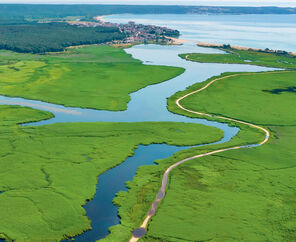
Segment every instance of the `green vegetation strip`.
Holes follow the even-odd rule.
[[[140,144],[163,143],[178,145],[192,145],[213,142],[222,138],[223,132],[216,128],[193,124],[165,122],[161,123],[156,122],[136,123],[87,123],[59,124],[31,127],[20,127],[18,123],[37,121],[53,117],[50,113],[17,106],[2,106],[0,108],[0,164],[0,218],[0,234],[4,239],[18,241],[57,241],[63,238],[76,235],[90,228],[90,222],[85,215],[85,211],[81,206],[94,196],[96,189],[97,177],[107,170],[119,164],[132,154],[134,149]],[[132,223],[126,224],[126,230],[131,231],[136,224]]]
[[[1,77],[0,90],[0,94],[3,95],[39,100],[67,106],[100,109],[116,111],[125,110],[130,99],[129,93],[134,92],[148,85],[159,83],[170,79],[182,73],[185,69],[173,67],[144,65],[127,54],[122,49],[105,46],[91,46],[83,48],[71,49],[62,53],[43,55],[21,54],[8,51],[0,51],[0,73]]]
[[[267,240],[274,241],[291,241],[296,239],[294,232],[296,228],[295,219],[295,182],[294,175],[296,167],[295,162],[296,126],[295,111],[290,104],[295,103],[296,96],[294,92],[283,92],[276,94],[264,90],[285,89],[295,85],[296,71],[281,71],[283,72],[253,73],[225,73],[221,77],[227,77],[215,83],[207,89],[182,100],[181,105],[196,112],[202,112],[229,117],[262,125],[271,132],[271,140],[265,145],[250,149],[231,150],[205,157],[192,160],[173,170],[169,180],[167,195],[163,200],[158,211],[149,224],[147,235],[140,241],[201,241],[205,240],[230,241],[246,240],[257,241]],[[138,216],[142,216],[137,227],[141,224],[146,215],[142,210],[148,211],[160,185],[162,171],[152,171],[142,167],[134,181],[130,183],[131,189],[116,200],[120,206],[120,214],[123,220],[131,220]],[[230,124],[240,126],[241,130],[237,136],[228,143],[191,149],[179,152],[169,159],[158,161],[164,170],[171,164],[191,156],[209,152],[215,150],[241,145],[258,143],[264,139],[264,135],[252,128],[230,122]],[[172,112],[193,117],[203,117],[195,113],[189,113],[179,108],[175,104],[177,99],[206,85],[213,80],[220,77],[214,77],[204,83],[198,83],[184,91],[176,94],[168,100],[169,108]],[[112,228],[113,232],[105,241],[111,241],[115,238],[129,238],[121,225]],[[211,120],[221,120],[214,117],[207,117]],[[154,189],[147,180],[154,182]],[[271,101],[270,95],[275,98],[275,102]],[[137,187],[136,182],[143,185]],[[137,200],[131,198],[133,195]]]
[[[292,68],[296,68],[296,56],[292,56],[288,54],[281,54],[267,53],[258,51],[254,51],[238,50],[226,48],[218,48],[228,53],[226,54],[200,54],[194,53],[180,54],[180,57],[187,60],[192,61],[204,63],[216,63],[239,64],[248,64],[252,65],[272,67],[289,69]]]

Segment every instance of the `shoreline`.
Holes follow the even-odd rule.
[[[176,38],[172,37],[167,37],[167,36],[165,37],[172,40],[172,44],[177,45],[181,45],[187,42],[189,42],[189,40]]]
[[[104,19],[104,17],[109,16],[111,15],[100,15],[98,16],[94,16],[93,18],[97,21],[104,23],[106,22]]]
[[[249,47],[240,46],[232,45],[226,45],[228,48],[236,50],[257,51],[255,52],[277,53],[285,52],[289,55],[294,56],[296,57],[296,53],[292,52],[288,52],[281,50],[277,50],[267,49],[269,48],[264,49]],[[197,45],[201,47],[216,48],[221,48],[225,47],[225,44],[219,44],[203,42],[197,42]]]

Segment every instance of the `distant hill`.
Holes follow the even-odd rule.
[[[127,5],[51,5],[53,4],[48,5],[44,4],[40,5],[28,4],[0,4],[0,19],[13,19],[34,18],[32,19],[41,18],[63,18],[67,16],[80,16],[84,18],[90,18],[98,15],[119,14],[123,13],[142,14],[296,14],[296,8],[264,7],[233,7],[195,6],[163,6],[149,5],[145,6]]]

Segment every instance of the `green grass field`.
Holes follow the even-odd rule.
[[[295,125],[296,109],[291,107],[291,104],[295,102],[295,93],[291,92],[283,92],[280,94],[273,94],[271,90],[279,89],[283,89],[291,86],[295,86],[296,78],[296,71],[291,72],[280,72],[276,73],[272,72],[260,74],[258,73],[247,73],[217,81],[214,85],[198,94],[190,96],[183,101],[181,101],[181,104],[192,110],[198,110],[198,111],[221,115],[258,124],[267,125]],[[205,83],[192,86],[187,90],[196,90],[196,88]],[[251,109],[250,107],[255,107]]]
[[[157,214],[153,219],[148,229],[148,235],[141,241],[205,241],[209,240],[216,241],[295,241],[295,231],[296,227],[295,214],[295,173],[296,169],[295,162],[296,153],[294,148],[295,144],[296,128],[291,126],[278,127],[269,127],[277,138],[260,148],[244,149],[237,151],[231,151],[188,162],[174,171],[171,176],[168,192]]]
[[[159,83],[172,78],[185,71],[181,68],[161,66],[148,66],[133,58],[121,49],[107,46],[90,46],[85,48],[70,49],[65,52],[46,55],[19,54],[8,51],[0,51],[0,73],[1,77],[0,90],[1,95],[20,97],[39,100],[67,106],[100,109],[116,111],[125,110],[130,99],[129,93],[134,92],[148,85]]]
[[[296,94],[288,88],[296,85],[296,72],[284,72],[278,73],[268,73],[260,74],[244,73],[236,77],[230,77],[215,83],[207,89],[183,100],[181,104],[188,109],[226,116],[262,125],[270,130],[272,135],[271,140],[266,144],[257,148],[234,150],[189,161],[174,170],[170,177],[167,194],[149,225],[147,235],[139,241],[295,241],[296,222],[295,218],[296,204],[295,190],[296,154],[295,148],[296,142],[296,109],[292,106],[296,101]],[[194,154],[205,153],[212,150],[239,145],[257,143],[265,137],[259,132],[241,125],[241,132],[229,143],[192,149],[178,153],[172,158],[159,162],[164,164],[169,160],[177,161]],[[189,114],[176,107],[175,100],[184,95],[205,85],[207,83],[197,83],[186,90],[176,94],[168,100],[169,109],[173,112],[192,117],[199,117],[194,114]],[[134,183],[129,193],[135,192],[140,197],[143,192],[139,191]],[[148,170],[141,169],[136,179],[141,180],[141,176],[149,174]],[[283,90],[278,95],[272,91],[277,89]],[[127,205],[120,203],[124,209]],[[234,74],[226,73],[222,76]]]
[[[131,232],[141,224],[151,206],[159,189],[161,180],[163,173],[170,165],[188,157],[222,148],[244,144],[251,144],[259,142],[264,138],[263,134],[257,132],[257,130],[242,126],[242,128],[238,135],[233,138],[229,143],[218,145],[209,145],[202,147],[196,147],[181,151],[166,159],[161,160],[157,160],[158,166],[143,166],[139,168],[136,176],[132,181],[128,183],[129,191],[127,192],[120,192],[114,201],[119,207],[119,214],[121,218],[121,224],[111,227],[111,234],[101,241],[105,242],[122,241],[128,241],[131,237]],[[182,206],[182,205],[186,199],[186,207],[192,200],[186,197],[178,197],[180,198],[175,202]],[[176,241],[176,239],[166,235],[159,238],[160,241]],[[139,241],[143,241],[149,238],[149,241],[158,241],[148,233],[148,237],[142,239]],[[159,227],[162,229],[169,224],[163,221],[163,225]],[[176,228],[178,232],[183,230],[183,227]],[[184,178],[179,176],[174,179],[178,179],[182,180]],[[182,222],[186,221],[188,217],[182,218]],[[188,238],[183,234],[186,242]],[[182,215],[182,211],[179,212],[180,218]],[[185,190],[189,188],[185,187],[181,190]],[[197,180],[198,176],[192,177]],[[154,220],[156,218],[152,218],[152,225]],[[174,223],[170,221],[172,227]],[[171,188],[169,184],[169,193]],[[194,183],[194,180],[189,181]],[[177,190],[177,195],[179,194]]]
[[[279,73],[245,73],[216,82],[208,89],[183,100],[182,105],[189,109],[222,115],[263,125],[271,131],[271,141],[260,147],[226,152],[190,161],[175,169],[170,177],[167,194],[149,225],[147,235],[140,241],[294,241],[296,228],[295,166],[296,123],[294,103],[296,97],[294,92],[296,72],[283,71]],[[193,124],[157,122],[133,123],[79,123],[59,124],[31,127],[22,127],[17,124],[52,118],[51,113],[15,106],[1,105],[0,110],[0,236],[8,240],[23,241],[58,241],[63,238],[76,235],[90,228],[90,222],[81,206],[94,196],[98,175],[124,161],[139,144],[164,143],[179,145],[189,145],[213,142],[222,138],[223,134],[219,129]],[[7,51],[0,51],[0,93],[74,106],[113,110],[124,110],[129,99],[128,94],[150,84],[161,82],[183,72],[180,68],[145,66],[119,49],[101,46],[72,49],[64,53],[41,55],[19,54]],[[104,241],[127,241],[131,235],[131,231],[140,225],[157,193],[164,170],[171,164],[190,156],[232,146],[257,143],[264,139],[264,134],[240,124],[241,131],[231,141],[225,144],[197,147],[182,151],[167,159],[158,161],[158,166],[141,166],[134,180],[128,183],[129,191],[119,193],[114,201],[119,207],[121,223],[111,228],[111,233]],[[196,114],[189,114],[176,107],[175,102],[177,98],[206,84],[198,83],[168,99],[168,107],[171,112],[198,118]],[[263,65],[292,68],[290,64],[267,58],[257,61],[254,56],[253,64]],[[234,73],[224,73],[225,77]]]
[[[81,206],[94,196],[96,189],[97,177],[105,171],[124,161],[127,157],[133,154],[133,150],[140,144],[163,143],[179,145],[191,145],[212,142],[222,138],[223,132],[215,128],[194,124],[145,122],[147,123],[75,123],[20,127],[19,123],[36,121],[50,118],[53,114],[24,107],[1,105],[0,110],[0,192],[0,235],[8,240],[21,241],[57,241],[68,236],[76,235],[90,228],[90,222],[85,215],[85,211]],[[136,224],[122,222],[131,231]]]
[[[282,68],[296,68],[296,57],[285,55],[279,55],[271,53],[267,53],[255,51],[251,51],[239,50],[231,49],[231,50],[223,48],[218,48],[225,51],[228,54],[207,54],[193,53],[181,54],[180,57],[188,60],[193,61],[205,63],[217,63],[240,64],[248,64],[262,66]]]

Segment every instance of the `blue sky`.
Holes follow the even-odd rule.
[[[0,0],[0,3],[66,3],[70,4],[75,3],[86,3],[119,4],[159,4],[194,5],[205,5],[228,6],[279,6],[283,7],[287,6],[292,7],[296,7],[296,0],[282,0],[284,1],[278,0],[236,0],[238,1],[230,0],[180,0],[140,0]]]

